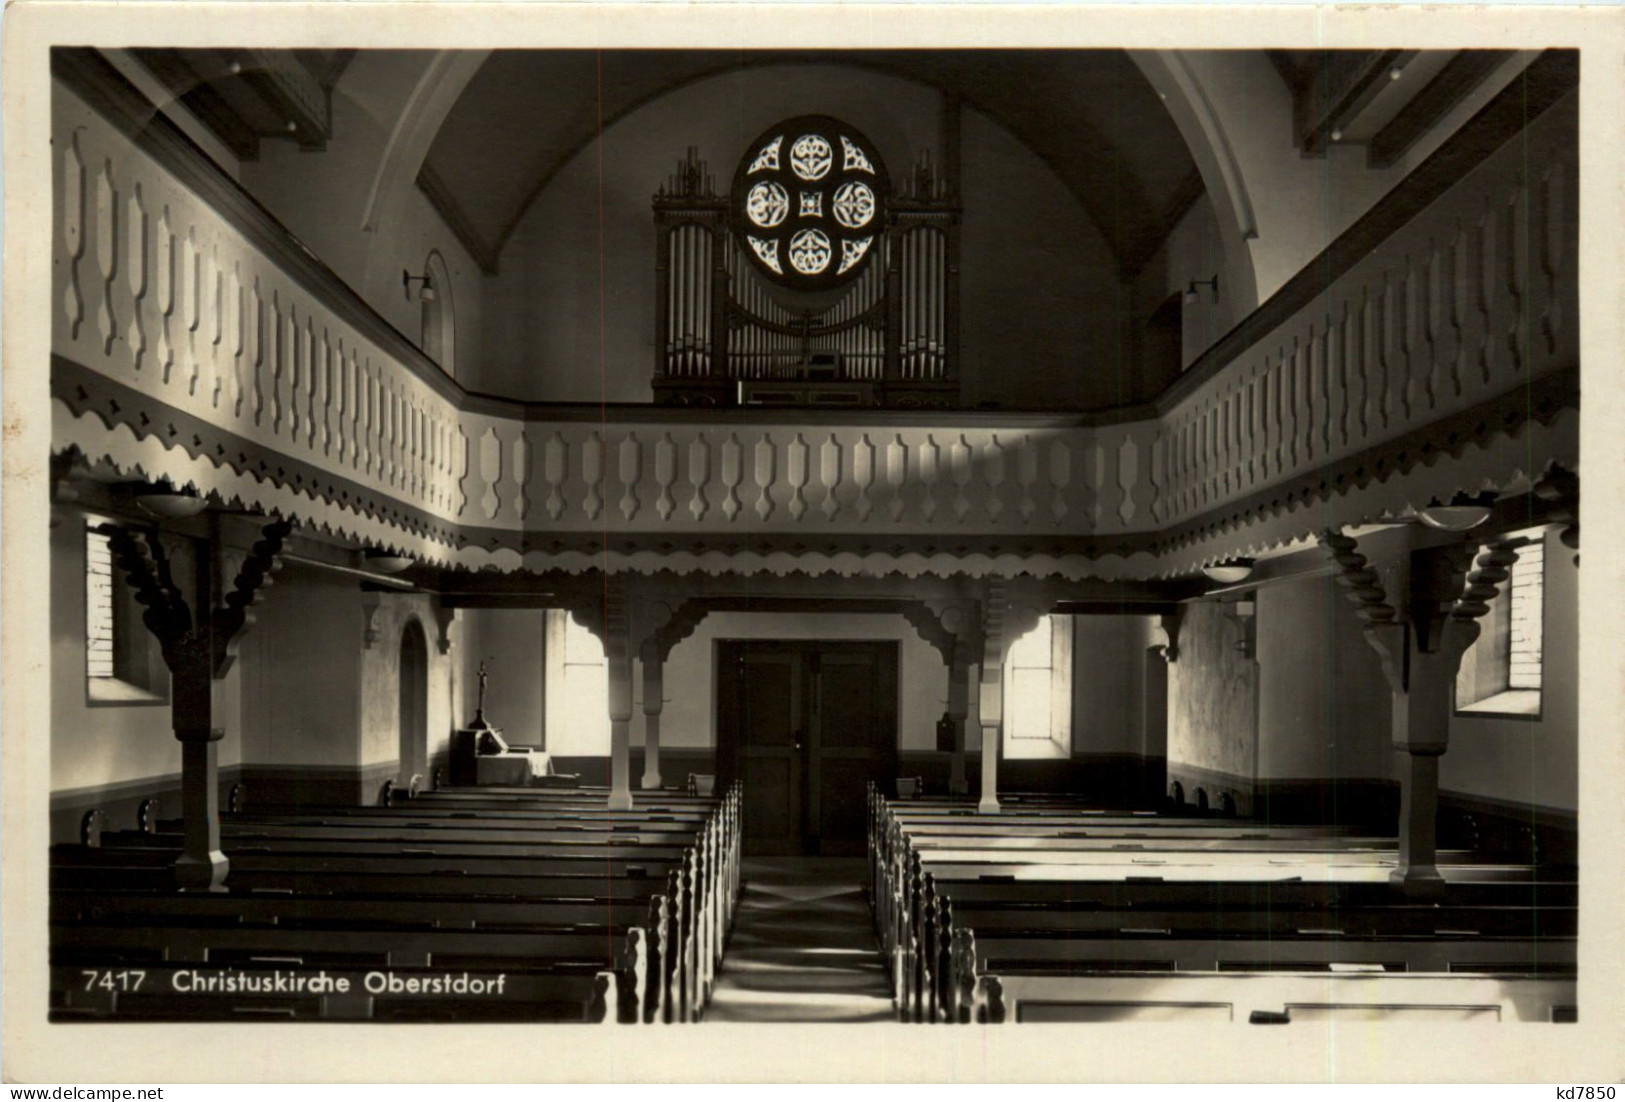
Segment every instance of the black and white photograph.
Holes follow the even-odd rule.
[[[1618,134],[1621,13],[1353,13],[1339,8],[1113,12],[824,6],[254,5],[201,21],[183,5],[17,4],[7,21],[6,231],[5,464],[6,1048],[17,1081],[582,1080],[1488,1080],[1617,1082],[1620,990],[1620,415]],[[309,1062],[234,1059],[250,1043]]]

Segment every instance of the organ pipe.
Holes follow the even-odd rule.
[[[916,225],[878,239],[868,263],[841,298],[808,319],[778,301],[743,255],[743,239],[722,239],[705,225],[686,220],[670,229],[664,298],[667,323],[664,337],[667,375],[685,378],[708,377],[719,338],[727,343],[726,376],[737,379],[793,378],[809,352],[836,353],[844,379],[883,381],[886,352],[886,327],[869,324],[874,311],[884,310],[891,249],[901,250],[898,318],[899,376],[909,381],[935,381],[947,378],[948,236],[934,225]],[[720,333],[711,332],[717,287],[713,275],[715,248],[724,248],[720,260],[729,297],[721,316],[734,318]]]

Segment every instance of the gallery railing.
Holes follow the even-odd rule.
[[[310,500],[380,501],[444,543],[477,542],[505,533],[828,533],[1105,535],[1165,529],[1437,423],[1578,364],[1575,110],[1572,94],[1467,172],[1300,307],[1222,363],[1201,365],[1157,405],[1106,416],[891,410],[688,410],[643,406],[582,410],[470,397],[346,289],[233,184],[199,186],[200,168],[151,115],[132,121],[113,94],[72,79],[54,88],[53,391],[65,408],[53,443],[139,459],[145,476],[197,482],[199,471],[231,469],[244,498],[287,488],[294,467]]]

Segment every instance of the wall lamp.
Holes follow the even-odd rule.
[[[1218,284],[1218,277],[1216,273],[1212,278],[1205,280],[1191,280],[1185,293],[1184,300],[1185,304],[1197,304],[1200,300],[1198,287],[1211,287],[1214,301],[1218,300],[1219,289]]]
[[[385,574],[398,574],[412,566],[415,561],[410,556],[400,555],[381,549],[369,548],[364,551],[363,558],[365,565],[371,570]]]
[[[1238,557],[1203,567],[1201,572],[1212,581],[1223,584],[1236,584],[1246,580],[1252,575],[1254,568],[1254,560],[1250,558]]]
[[[1491,507],[1495,496],[1493,492],[1475,495],[1460,492],[1453,496],[1449,504],[1441,504],[1438,498],[1431,499],[1429,505],[1419,510],[1417,516],[1422,523],[1439,530],[1455,532],[1465,531],[1484,523],[1491,514]]]
[[[409,269],[403,269],[403,284],[408,301],[412,298],[412,283],[417,282],[423,284],[418,293],[421,302],[432,302],[435,297],[435,290],[430,276],[426,273],[420,276],[411,274]]]
[[[188,489],[176,489],[170,482],[133,487],[131,493],[137,505],[150,515],[163,519],[182,519],[196,516],[206,508],[208,502],[195,491]]]

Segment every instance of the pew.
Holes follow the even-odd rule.
[[[231,997],[188,1012],[172,991],[69,992],[67,972],[54,973],[54,1012],[62,1016],[176,1016],[254,1014],[300,1017],[436,1018],[437,1005],[453,1020],[684,1021],[696,1019],[709,993],[739,888],[738,788],[718,799],[682,799],[681,808],[609,812],[601,804],[559,809],[552,792],[499,793],[504,818],[491,820],[477,801],[409,799],[393,807],[229,815],[221,842],[234,863],[224,893],[174,894],[167,873],[181,842],[168,823],[146,823],[147,830],[102,832],[97,846],[55,847],[52,864],[52,952],[58,969],[210,965],[263,967],[280,961],[299,970],[339,963],[392,970],[498,965],[514,977],[529,977],[501,1002],[381,996],[293,1000]]]
[[[1286,1025],[1329,1021],[1483,1021],[1559,1022],[1575,1020],[1573,983],[1523,976],[1438,976],[1418,974],[1307,973],[1133,973],[1065,977],[984,975],[977,979],[969,1011],[970,1020],[986,1024],[1149,1021],[1243,1022],[1258,1025]]]
[[[1437,983],[1512,984],[1510,990],[1540,992],[1521,1003],[1474,995],[1480,1014],[1523,1020],[1565,1020],[1573,997],[1577,888],[1569,871],[1479,862],[1472,853],[1442,851],[1441,866],[1450,881],[1445,899],[1420,903],[1396,895],[1385,882],[1397,856],[1395,839],[1343,828],[1289,827],[1207,818],[1164,819],[1069,806],[1064,800],[1010,801],[998,817],[971,818],[973,804],[942,799],[891,801],[872,790],[869,844],[872,904],[902,1020],[1108,1020],[1120,1010],[1131,1017],[1174,1014],[1153,992],[1169,976],[1208,975],[1220,993],[1237,977],[1295,972],[1325,977],[1350,974],[1434,975]],[[1228,1016],[1238,1004],[1234,998],[1174,998]],[[1440,1007],[1432,988],[1412,984],[1416,1006]],[[1101,976],[1119,985],[1091,995]]]
[[[157,964],[119,973],[113,973],[112,991],[101,986],[103,971],[59,966],[51,970],[52,1004],[49,1017],[52,1022],[87,1020],[177,1020],[181,1021],[302,1020],[334,1020],[494,1022],[504,1021],[615,1024],[622,1001],[615,971],[506,974],[500,997],[425,998],[417,992],[445,978],[435,969],[396,968],[350,981],[350,991],[307,994],[254,990],[236,990],[224,997],[198,998],[199,971],[190,965]],[[263,967],[234,970],[240,986],[269,987],[290,974],[331,981],[321,970]]]

